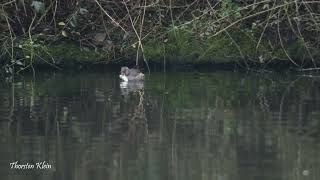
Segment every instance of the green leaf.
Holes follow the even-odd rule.
[[[80,8],[79,11],[80,14],[83,15],[88,13],[89,11],[88,10],[84,8]]]
[[[62,30],[64,31],[61,31],[62,36],[67,37],[69,36],[67,35],[66,31]]]
[[[76,27],[76,25],[75,20],[74,22],[71,18],[70,24],[72,27]]]
[[[78,14],[77,13],[73,15],[70,20],[70,24],[72,27],[76,27],[77,25]]]
[[[263,9],[269,9],[269,4],[265,4],[263,7]]]
[[[20,61],[18,59],[15,63],[18,65],[19,65],[23,66],[24,64]]]
[[[59,22],[58,25],[61,26],[65,26],[65,23],[63,22]]]
[[[40,14],[44,13],[45,9],[45,4],[43,2],[39,1],[32,1],[31,8],[32,6],[37,13],[42,13]]]

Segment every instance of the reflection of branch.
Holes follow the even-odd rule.
[[[163,134],[162,135],[163,131],[164,121],[163,115],[164,117],[164,106],[165,98],[166,84],[166,80],[165,65],[164,67],[164,71],[163,76],[164,74],[163,89],[164,93],[162,95],[162,99],[160,111],[160,142],[162,142]]]
[[[285,91],[284,91],[282,96],[281,99],[280,103],[279,116],[278,118],[279,120],[280,121],[282,117],[283,105],[285,97],[285,95],[297,81],[301,79],[301,77],[298,78],[290,83],[287,87]]]
[[[12,121],[13,123],[13,118],[12,118],[14,114],[15,104],[15,89],[14,84],[15,86],[14,76],[12,79],[12,89],[11,93],[12,91],[12,96],[11,101],[12,101],[10,110],[10,114],[8,120],[9,118],[8,129],[9,131]]]
[[[261,85],[257,94],[257,95],[259,99],[259,103],[260,107],[263,112],[270,112],[270,106],[269,106],[267,98],[265,96],[264,89]]]
[[[133,118],[132,116],[131,121],[135,120],[137,118],[143,118],[144,116],[144,111],[145,113],[143,104],[144,98],[143,99],[144,94],[144,91],[142,90],[140,90],[138,91],[139,95],[139,103],[134,111]]]
[[[177,113],[175,109],[174,118],[174,125],[172,134],[172,138],[171,142],[172,140],[171,153],[171,164],[172,174],[174,179],[177,179],[177,157],[176,144],[175,140],[176,136],[175,138],[176,132],[176,120],[177,116],[176,115]]]
[[[145,126],[146,132],[146,136],[144,137],[148,137],[148,126],[147,119],[145,114],[144,103],[144,90],[142,89],[138,91],[137,91],[139,95],[139,102],[135,109],[132,117],[129,122],[130,129],[129,132],[129,138],[133,135],[135,134],[136,126],[136,125],[140,123],[141,122],[135,120],[139,119],[144,120],[144,122],[143,122]]]
[[[139,90],[139,96],[140,96],[139,100],[139,104],[138,106],[141,111],[141,116],[142,114],[141,118],[144,119],[145,128],[146,132],[145,130],[146,136],[144,137],[148,137],[148,124],[147,119],[145,114],[145,110],[143,105],[144,97],[144,90],[142,89],[143,90]]]

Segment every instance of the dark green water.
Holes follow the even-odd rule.
[[[158,73],[149,74],[144,84],[130,84],[120,86],[117,73],[81,73],[73,74],[51,73],[40,73],[34,78],[27,76],[11,79],[0,78],[0,177],[4,180],[126,180],[320,180],[320,78],[269,74],[248,74],[228,72],[202,73],[186,72],[188,73],[169,73],[165,75]],[[32,169],[27,170],[11,169],[9,164],[16,161],[20,164],[33,164],[44,161],[52,166],[48,169]]]

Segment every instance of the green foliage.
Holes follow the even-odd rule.
[[[94,62],[105,59],[102,52],[96,52],[95,50],[91,50],[87,48],[85,48],[81,49],[79,46],[74,43],[70,42],[59,42],[61,43],[54,44],[50,46],[49,47],[49,52],[57,62],[58,63],[64,64],[65,63],[69,65],[70,61],[74,63],[79,62]]]
[[[34,38],[30,40],[29,38],[25,39],[22,39],[17,42],[16,43],[16,47],[18,55],[15,57],[19,57],[18,58],[15,62],[15,64],[21,66],[19,70],[23,70],[27,67],[33,66],[34,61],[42,61],[42,63],[50,63],[48,64],[54,63],[54,61],[50,56],[48,48],[45,43],[45,42],[40,40],[36,37],[34,37]]]
[[[229,32],[230,36],[223,34],[209,38],[201,38],[197,39],[195,34],[193,34],[189,31],[181,30],[177,30],[173,33],[171,30],[168,35],[168,41],[160,44],[158,43],[147,43],[145,46],[146,54],[150,59],[154,59],[158,57],[166,56],[171,62],[176,63],[182,59],[182,63],[200,63],[211,62],[222,63],[233,62],[242,58],[252,58],[253,60],[256,55],[254,43],[250,36],[243,32]],[[241,57],[239,50],[247,56],[245,57]]]
[[[14,42],[13,47],[9,47],[9,46],[6,41],[3,45],[3,52],[1,52],[2,56],[5,57],[3,60],[7,59],[7,60],[4,67],[5,72],[9,74],[12,74],[14,70],[19,72],[31,67],[33,67],[34,63],[50,63],[48,64],[54,63],[48,52],[48,49],[46,45],[43,41],[37,40],[37,38],[35,38],[31,40],[28,38],[22,38],[24,39],[19,39]]]
[[[292,56],[293,59],[301,59],[301,60],[308,56],[305,44],[303,40],[300,39],[290,44],[287,49],[288,53]]]
[[[142,43],[146,57],[155,59],[161,63],[165,56],[169,61],[179,63],[227,62],[248,61],[263,63],[276,59],[290,60],[292,59],[301,61],[318,59],[320,53],[318,49],[319,43],[319,27],[317,22],[319,11],[313,1],[307,1],[310,8],[303,6],[296,12],[296,4],[291,1],[280,2],[273,4],[269,1],[251,1],[237,0],[209,1],[172,1],[169,7],[164,0],[150,4],[144,12],[145,5],[140,1],[136,3],[132,1],[111,1],[107,4],[97,1],[93,2],[89,0],[79,1],[53,0],[49,2],[42,0],[18,0],[15,6],[14,1],[4,4],[0,11],[0,30],[0,39],[8,39],[14,41],[14,44],[7,41],[6,46],[2,51],[9,55],[10,62],[18,66],[24,66],[35,59],[42,57],[46,60],[51,59],[50,52],[60,59],[79,59],[83,60],[93,58],[103,59],[101,57],[117,59],[124,57],[135,60],[138,41]],[[84,48],[71,48],[66,45],[67,48],[58,47],[59,51],[55,49],[49,51],[46,47],[49,44],[54,44],[61,38],[65,41],[81,44]],[[16,52],[9,54],[8,47],[13,44]],[[41,35],[43,43],[34,38]],[[103,34],[102,38],[96,38],[98,34]],[[20,40],[25,42],[17,45]],[[60,50],[70,48],[70,51]],[[98,53],[92,53],[91,49]]]
[[[238,19],[242,17],[240,10],[240,6],[237,5],[234,1],[235,0],[224,0],[222,1],[221,2],[221,9],[219,11],[220,16],[224,17],[228,17],[232,19]]]

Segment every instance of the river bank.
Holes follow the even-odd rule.
[[[187,66],[217,69],[231,69],[235,68],[247,70],[254,69],[264,69],[280,71],[305,68],[314,68],[318,63],[313,64],[313,60],[307,57],[307,53],[302,44],[296,42],[292,43],[286,47],[286,51],[294,63],[292,63],[283,50],[279,47],[262,46],[258,50],[254,48],[255,44],[241,32],[233,32],[235,38],[231,39],[225,36],[214,37],[207,39],[196,39],[189,35],[181,33],[178,37],[171,37],[161,42],[147,42],[144,46],[144,54],[138,55],[138,64],[143,67],[152,66],[152,68],[160,69],[165,67],[176,66]],[[112,57],[111,54],[118,52],[104,51],[103,47],[91,48],[86,46],[82,46],[78,42],[62,40],[51,44],[36,44],[33,50],[33,55],[29,55],[31,50],[25,45],[16,45],[15,52],[16,61],[11,61],[12,66],[8,66],[4,61],[10,62],[10,57],[6,56],[2,62],[3,67],[15,67],[15,71],[23,71],[32,66],[37,70],[44,68],[64,70],[88,68],[93,67],[95,68],[103,66],[135,66],[137,61],[135,49],[131,48]],[[320,53],[317,49],[312,52],[314,57],[318,57]],[[3,68],[8,74],[11,70],[7,68]],[[235,40],[240,43],[234,43]]]
[[[7,73],[20,72],[29,69],[35,70],[39,67],[47,66],[58,69],[71,69],[85,66],[120,65],[135,66],[171,66],[188,65],[197,66],[201,65],[215,67],[221,65],[229,65],[247,69],[258,68],[263,69],[268,68],[277,69],[280,64],[282,70],[310,68],[316,68],[320,64],[318,60],[320,56],[319,44],[318,8],[319,4],[312,1],[306,1],[302,3],[264,1],[260,2],[235,1],[203,2],[198,0],[194,1],[175,2],[159,1],[149,4],[145,1],[140,3],[97,0],[93,3],[86,0],[80,3],[75,1],[59,1],[53,0],[51,3],[33,0],[22,4],[14,1],[1,4],[0,16],[0,40],[2,45],[0,49],[0,70]]]

